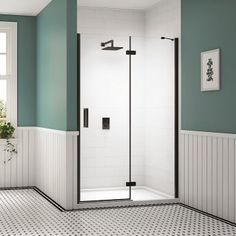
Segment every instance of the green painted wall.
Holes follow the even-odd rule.
[[[17,16],[7,15],[0,15],[0,21],[18,22],[18,35],[17,33],[18,41],[18,101],[18,126],[36,126],[36,18],[34,17]]]
[[[189,130],[216,132],[236,133],[236,108],[235,104],[236,98],[236,76],[234,71],[236,67],[236,49],[235,45],[236,39],[236,33],[235,28],[236,16],[235,12],[236,6],[236,0],[230,0],[225,1],[221,0],[182,0],[182,92],[182,129]],[[212,92],[200,92],[200,52],[216,48],[221,48],[221,90]]]
[[[77,38],[77,15],[76,11],[77,7],[77,0],[53,0],[37,17],[37,126],[42,127],[60,130],[76,130],[77,111],[76,100],[76,93],[77,77],[76,72],[77,64],[76,60],[77,50],[77,46],[76,42]]]
[[[70,0],[70,4],[67,5],[67,60],[67,130],[72,131],[76,131],[80,128],[78,127],[77,126],[77,0]]]

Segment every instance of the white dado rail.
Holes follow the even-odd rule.
[[[180,199],[183,203],[236,223],[236,134],[228,134],[204,132],[186,131],[180,131],[180,158],[179,162],[180,166]]]
[[[13,141],[16,143],[18,152],[16,157],[14,157],[11,161],[4,164],[4,160],[8,160],[8,154],[4,151],[6,142],[3,140],[0,141],[0,188],[25,187],[31,187],[35,186],[59,204],[66,209],[72,209],[75,201],[74,175],[76,170],[73,162],[76,161],[77,153],[77,140],[78,132],[69,132],[33,127],[21,127],[17,129],[17,138]]]

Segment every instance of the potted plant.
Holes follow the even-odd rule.
[[[6,139],[6,148],[3,150],[10,154],[10,157],[7,162],[11,161],[14,155],[17,154],[16,146],[11,142],[11,139],[15,138],[13,136],[15,129],[10,122],[0,122],[0,139]],[[6,163],[6,162],[7,161],[3,162]]]

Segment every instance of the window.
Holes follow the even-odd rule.
[[[17,71],[16,73],[17,67],[17,24],[13,22],[0,22],[0,122],[7,121],[11,122],[15,127],[17,124]]]
[[[6,81],[4,80],[0,80],[0,122],[3,121],[7,120],[6,119],[6,89],[7,91],[6,86]]]
[[[7,46],[6,42],[7,34],[6,32],[0,32],[0,75],[6,75],[6,66],[7,50]]]
[[[0,75],[2,76],[6,75],[6,71],[7,51],[7,47],[6,40],[7,36],[6,32],[0,32]],[[2,79],[1,81],[0,79],[0,121],[5,121],[6,119],[6,89],[7,91],[6,83],[6,79]]]

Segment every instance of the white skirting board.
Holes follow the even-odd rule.
[[[6,146],[6,142],[4,140],[0,140],[0,188],[27,187],[36,186],[43,192],[64,208],[67,209],[72,209],[74,205],[76,195],[74,185],[75,175],[77,171],[75,163],[77,156],[77,140],[78,132],[72,132],[60,131],[49,129],[33,127],[19,127],[17,130],[17,135],[15,140],[11,141],[17,145],[17,155],[11,161],[4,164],[4,161],[9,159],[9,155],[4,150]]]
[[[180,174],[180,201],[186,204],[230,221],[236,222],[236,135],[232,134],[228,134],[204,132],[186,131],[180,131],[180,154],[179,158]]]

